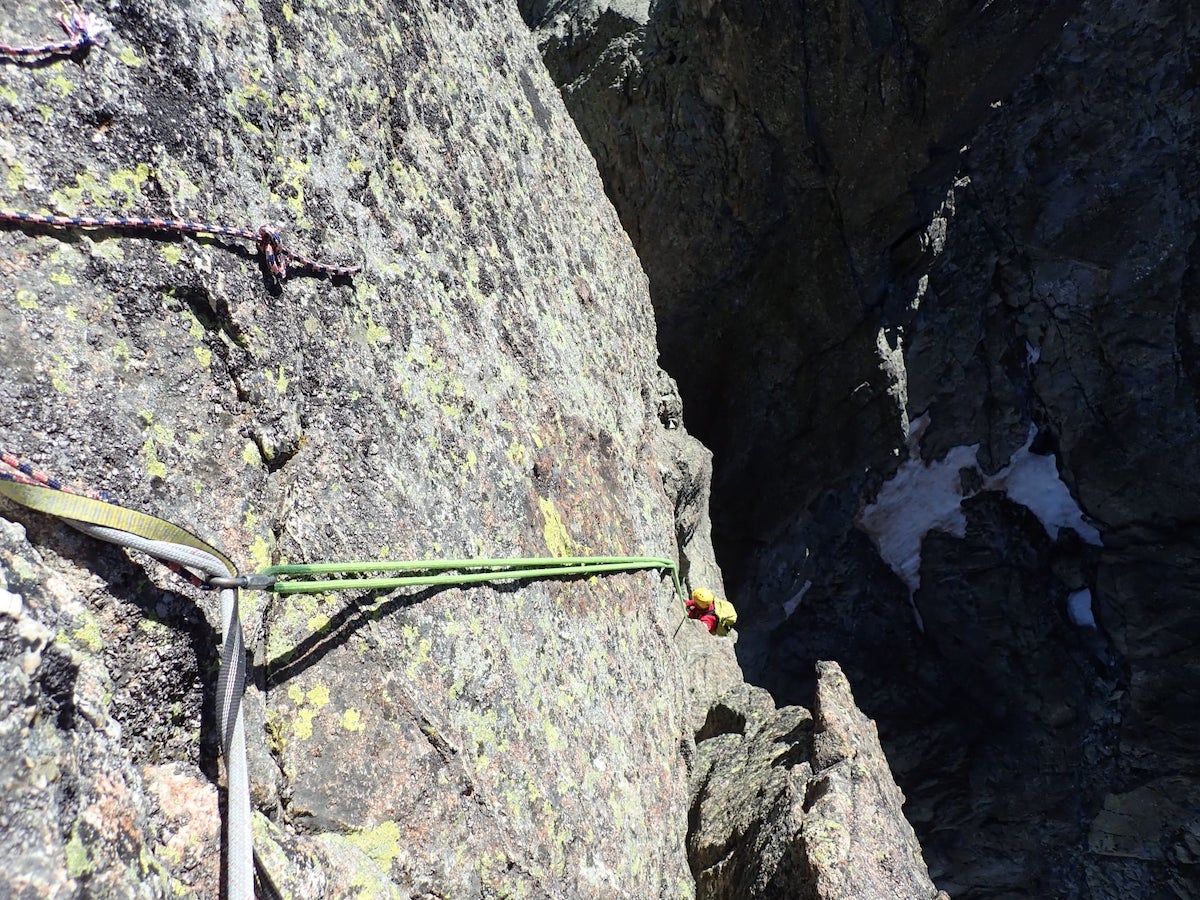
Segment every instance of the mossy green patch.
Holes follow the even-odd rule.
[[[281,725],[280,714],[276,710],[268,710],[265,726],[269,748],[274,755],[281,755],[286,748],[287,740],[285,730]]]
[[[102,183],[90,172],[84,171],[76,176],[74,185],[52,193],[51,198],[53,205],[62,210],[68,215],[78,215],[85,206],[106,206],[110,198],[110,189]]]
[[[428,662],[430,658],[431,644],[429,638],[421,638],[416,645],[416,651],[410,660],[406,668],[406,674],[411,678],[415,678],[419,668]]]
[[[259,127],[238,117],[239,123],[244,131],[253,138],[260,139],[263,137],[263,132]]]
[[[64,394],[72,393],[70,378],[73,364],[61,354],[54,354],[52,358],[53,364],[50,371],[52,385],[57,392]]]
[[[241,603],[241,613],[243,620],[252,621],[256,619],[259,613],[260,605],[265,594],[258,591],[247,591],[242,594]]]
[[[117,170],[109,176],[108,181],[110,193],[123,195],[125,202],[131,204],[142,197],[142,187],[154,173],[146,163],[138,163],[134,169],[125,168]]]
[[[138,629],[144,633],[165,636],[170,633],[170,629],[161,622],[151,618],[142,618],[138,620]]]
[[[172,880],[170,874],[162,864],[153,854],[147,846],[143,845],[139,848],[138,863],[142,880],[148,883],[151,877],[169,884]]]
[[[25,182],[26,174],[24,166],[16,160],[12,160],[8,162],[8,169],[5,180],[9,190],[15,193],[23,190]]]
[[[48,80],[49,86],[58,92],[61,96],[65,97],[71,94],[74,89],[74,84],[68,79],[59,73]]]
[[[71,637],[74,642],[93,653],[97,653],[101,651],[104,645],[98,623],[94,618],[88,615],[83,624],[71,633]]]
[[[146,427],[146,434],[140,452],[147,473],[153,477],[165,478],[167,474],[167,467],[158,457],[158,447],[171,447],[174,443],[174,433],[169,429],[155,422],[153,412],[144,409],[137,412]]]
[[[167,474],[167,466],[157,457],[157,449],[151,440],[148,440],[142,444],[141,453],[145,467],[146,472],[152,477],[165,478]]]
[[[318,709],[322,708],[328,704],[330,697],[328,689],[324,684],[317,684],[307,692],[306,699]]]
[[[362,721],[361,715],[358,709],[354,708],[347,708],[343,714],[341,720],[341,725],[344,730],[351,732],[357,732],[365,729],[365,725]]]
[[[117,54],[122,63],[131,68],[137,68],[143,66],[145,61],[140,57],[136,53],[129,45],[124,45]]]
[[[815,864],[825,866],[837,866],[843,863],[847,857],[850,838],[847,829],[840,823],[823,818],[811,822],[806,819],[805,828],[807,839],[806,846],[809,859]]]
[[[250,547],[250,554],[258,569],[264,569],[270,566],[272,553],[270,545],[264,536],[257,534]]]
[[[301,740],[306,740],[311,739],[313,731],[312,723],[318,711],[310,707],[303,707],[297,712],[297,716],[293,723],[293,732],[296,737]]]
[[[72,878],[79,878],[93,870],[93,864],[87,849],[82,840],[77,830],[72,833],[71,838],[64,849],[66,858],[68,872]]]
[[[184,316],[188,324],[188,332],[191,337],[198,340],[204,337],[205,331],[203,324],[191,309],[184,309]],[[168,245],[177,249],[177,245]]]
[[[391,339],[390,332],[385,328],[376,324],[373,319],[369,316],[366,332],[366,339],[369,344],[374,345],[380,342],[385,342]]]
[[[543,729],[546,739],[547,745],[552,751],[557,752],[566,748],[566,742],[562,735],[560,730],[550,721],[543,722]]]
[[[385,871],[389,871],[394,860],[401,855],[400,838],[400,830],[397,823],[389,820],[372,829],[366,829],[348,834],[346,838],[348,842],[362,850]]]
[[[560,515],[552,500],[545,498],[539,498],[539,506],[543,515],[544,521],[543,535],[551,555],[558,557],[573,555],[576,544],[570,536]]]
[[[90,254],[94,257],[113,262],[122,262],[125,258],[125,253],[120,240],[112,239],[99,240],[92,238],[86,238]]]

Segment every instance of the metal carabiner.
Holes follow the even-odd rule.
[[[216,576],[209,576],[205,584],[218,588],[229,588],[272,591],[276,583],[276,577],[271,575],[254,574],[252,575]]]

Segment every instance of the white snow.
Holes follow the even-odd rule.
[[[1082,512],[1058,473],[1055,457],[1030,453],[1030,448],[1036,435],[1036,426],[1031,424],[1027,442],[1010,457],[1009,465],[984,481],[985,489],[1005,491],[1009,499],[1030,509],[1039,519],[1052,539],[1056,540],[1060,529],[1066,527],[1074,529],[1086,543],[1101,546],[1100,534],[1097,529],[1085,520]]]
[[[799,605],[807,591],[812,587],[812,580],[807,580],[797,593],[784,603],[785,617],[791,617]]]
[[[1092,609],[1092,596],[1090,590],[1085,588],[1074,592],[1067,597],[1067,611],[1072,623],[1081,627],[1098,628]]]
[[[908,418],[907,372],[904,357],[902,332],[898,329],[890,335],[887,329],[881,328],[877,333],[876,341],[881,370],[886,373],[889,379],[888,394],[895,400],[897,410],[901,418],[902,426],[911,430],[911,425]],[[895,348],[891,346],[894,340]]]
[[[961,469],[977,469],[978,444],[953,447],[943,459],[926,462],[919,457],[919,441],[930,420],[927,412],[910,424],[908,444],[910,458],[902,463],[895,475],[881,487],[878,498],[860,512],[857,525],[875,541],[883,560],[909,586],[910,596],[920,587],[921,541],[930,530],[937,530],[964,537],[966,520],[960,504],[964,497],[960,474]],[[1027,442],[1014,453],[1005,469],[982,479],[984,489],[1004,492],[1009,499],[1032,510],[1053,540],[1065,526],[1074,529],[1084,541],[1098,546],[1101,542],[1098,530],[1084,519],[1082,511],[1059,476],[1054,457],[1029,452],[1037,429],[1032,424]]]
[[[925,462],[919,458],[919,440],[930,420],[927,413],[910,423],[908,444],[911,457],[901,465],[893,478],[883,485],[875,502],[861,511],[858,520],[859,526],[874,539],[885,562],[915,593],[920,583],[920,546],[925,534],[934,528],[962,537],[965,533],[966,520],[960,506],[963,498],[959,470],[976,466],[977,445],[954,447],[943,460]]]

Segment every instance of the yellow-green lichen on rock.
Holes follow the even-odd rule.
[[[253,243],[228,236],[169,238],[134,231],[0,230],[0,253],[22,269],[0,275],[0,347],[39,346],[0,373],[0,388],[26,399],[0,435],[55,473],[111,491],[122,504],[168,518],[218,545],[248,573],[275,563],[390,558],[562,556],[582,552],[676,556],[674,507],[657,474],[656,348],[646,280],[515,8],[457,3],[290,5],[284,13],[257,2],[199,7],[152,1],[138,15],[112,8],[113,52],[92,50],[84,77],[68,63],[0,71],[25,102],[48,105],[62,121],[50,136],[32,114],[4,133],[22,176],[0,180],[0,205],[75,215],[181,216],[250,230],[271,221],[299,254],[365,268],[352,278],[316,278],[296,267],[283,287],[272,284]],[[259,835],[291,896],[686,896],[686,696],[670,639],[679,609],[672,583],[654,571],[584,579],[284,597],[242,594],[255,689],[246,695]],[[73,587],[109,611],[92,625],[72,619],[61,640],[70,652],[103,652],[117,702],[95,714],[129,739],[119,752],[219,772],[216,742],[202,743],[199,714],[214,687],[214,603],[156,565],[41,522],[38,527]],[[168,827],[148,802],[138,840],[153,845]],[[0,35],[36,23],[2,10]],[[142,20],[159,22],[170,40],[150,41]],[[577,278],[614,302],[585,302]],[[81,835],[96,870],[108,858]],[[187,862],[156,855],[174,877]],[[137,627],[148,608],[165,627]],[[103,128],[86,111],[104,109]]]

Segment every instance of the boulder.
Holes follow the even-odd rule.
[[[836,662],[818,662],[817,691],[812,713],[799,706],[776,708],[766,691],[743,684],[728,690],[712,707],[698,740],[697,764],[692,775],[693,801],[687,849],[697,878],[698,898],[799,897],[827,900],[949,900],[931,882],[915,835],[902,810],[904,798],[894,782],[874,725],[856,706],[847,680]]]

